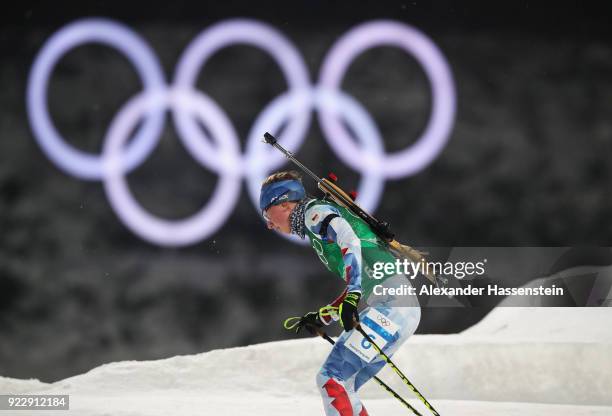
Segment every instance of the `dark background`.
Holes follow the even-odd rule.
[[[415,246],[529,246],[612,245],[610,185],[612,181],[612,38],[608,8],[576,2],[537,4],[533,2],[496,2],[489,4],[445,2],[253,1],[193,2],[40,2],[26,2],[0,16],[0,371],[0,375],[51,381],[82,372],[105,362],[130,359],[151,359],[293,337],[281,328],[282,319],[327,304],[342,288],[341,282],[328,274],[310,248],[294,245],[265,230],[244,189],[226,224],[212,237],[188,248],[161,248],[142,241],[123,226],[110,207],[100,183],[82,181],[65,174],[46,158],[33,138],[25,112],[25,91],[29,67],[46,39],[60,27],[82,16],[104,16],[124,22],[145,38],[156,52],[169,79],[185,46],[202,29],[228,17],[252,17],[274,25],[299,47],[315,80],[323,57],[335,40],[358,23],[378,18],[396,19],[415,26],[434,40],[450,63],[457,89],[458,111],[451,140],[436,160],[416,176],[388,181],[377,214],[390,221],[397,234]],[[49,87],[49,104],[54,123],[71,144],[86,151],[99,152],[106,129],[119,108],[142,87],[129,61],[111,48],[91,44],[74,49],[58,63]],[[400,50],[384,47],[367,51],[354,61],[342,86],[358,99],[378,122],[388,153],[407,147],[424,126],[429,114],[429,88],[418,63]],[[209,198],[217,177],[197,164],[182,147],[171,123],[167,123],[162,141],[149,160],[129,176],[130,187],[140,202],[154,214],[179,219],[198,210]],[[213,56],[197,86],[215,99],[230,116],[243,142],[258,112],[286,87],[279,70],[268,55],[251,47],[233,46]],[[336,172],[349,190],[360,177],[335,158],[314,121],[298,156],[318,173]],[[432,309],[423,314],[419,333],[458,332],[480,319],[491,307],[456,309]]]

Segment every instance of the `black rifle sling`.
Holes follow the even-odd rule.
[[[319,235],[325,240],[327,239],[327,235],[328,229],[330,223],[334,218],[339,217],[339,215],[334,213],[328,215],[322,220],[321,225],[319,232]]]

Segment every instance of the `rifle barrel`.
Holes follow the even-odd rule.
[[[267,131],[264,135],[264,141],[269,144],[276,148],[284,154],[287,159],[288,159],[296,165],[314,179],[317,183],[321,182],[321,178],[320,178],[313,172],[305,166],[294,157],[293,153],[285,149],[280,145],[275,137],[270,134]]]

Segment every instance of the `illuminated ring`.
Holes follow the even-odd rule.
[[[434,160],[447,142],[453,125],[455,110],[455,93],[451,72],[442,54],[433,42],[421,32],[404,24],[388,21],[377,21],[363,24],[351,30],[335,43],[324,60],[320,75],[320,85],[328,89],[339,89],[343,78],[350,64],[357,55],[370,48],[382,45],[390,45],[400,47],[413,56],[422,66],[431,86],[432,94],[432,112],[426,128],[420,138],[410,147],[402,151],[388,155],[383,159],[370,154],[357,147],[346,129],[336,117],[337,111],[319,113],[319,119],[328,142],[338,156],[348,165],[357,170],[364,163],[382,171],[387,178],[398,178],[411,175],[421,170]]]
[[[189,93],[182,90],[168,90],[162,92],[141,94],[130,100],[120,111],[111,124],[104,142],[103,154],[104,166],[104,187],[111,205],[124,224],[136,234],[148,241],[164,246],[182,246],[195,243],[216,231],[232,212],[230,208],[234,206],[240,194],[241,176],[229,174],[222,175],[208,204],[194,215],[182,220],[167,220],[158,218],[143,209],[130,192],[123,170],[122,149],[129,138],[129,133],[143,116],[153,111],[167,108],[184,111],[198,118],[211,132],[212,136],[216,138],[218,152],[217,157],[226,161],[232,160],[233,156],[230,143],[239,140],[231,124],[224,114],[213,101],[204,95],[193,91]]]
[[[382,139],[374,121],[366,110],[352,97],[340,91],[329,91],[320,89],[309,91],[302,90],[284,94],[276,98],[261,112],[250,131],[247,142],[247,153],[246,167],[250,174],[247,178],[247,186],[252,202],[258,207],[260,187],[262,182],[272,170],[278,166],[269,164],[265,158],[267,146],[261,146],[261,131],[269,130],[276,133],[285,120],[289,119],[292,111],[308,111],[312,108],[322,111],[326,111],[333,101],[341,103],[339,108],[344,119],[357,134],[357,138],[362,142],[367,151],[379,156],[383,154]],[[366,165],[362,170],[362,179],[359,185],[357,202],[367,211],[373,211],[376,207],[384,189],[384,178],[378,170],[371,170]],[[279,234],[296,242],[304,242],[298,237],[292,235]]]
[[[188,46],[179,61],[175,74],[174,85],[182,89],[194,89],[197,78],[207,60],[220,49],[236,44],[245,44],[257,47],[268,53],[278,64],[288,84],[288,90],[304,90],[310,88],[310,84],[306,65],[294,45],[279,32],[267,24],[253,20],[243,19],[235,19],[218,23],[199,34]],[[193,148],[187,143],[195,158],[205,166],[218,172],[234,173],[244,165],[239,162],[230,166],[221,164],[217,158],[215,150],[210,144],[210,140],[193,119],[179,112],[174,112],[174,121],[182,137],[194,139],[200,144],[200,148]],[[301,145],[310,122],[310,112],[295,113],[283,135],[283,144],[290,148],[296,148]],[[282,155],[269,149],[267,156],[271,162],[282,160]],[[236,146],[239,153],[238,141]]]
[[[83,19],[70,24],[55,33],[46,43],[36,58],[30,73],[27,94],[28,116],[36,139],[43,150],[54,163],[69,174],[89,180],[100,180],[103,175],[103,162],[99,156],[78,150],[66,143],[57,130],[50,117],[47,106],[47,89],[51,73],[60,58],[71,49],[84,43],[95,42],[115,47],[127,57],[135,67],[147,91],[166,88],[161,67],[153,52],[142,38],[127,27],[113,21],[104,19]],[[164,117],[163,111],[151,111],[146,118],[133,139],[127,146],[124,171],[128,171],[141,164],[154,148],[163,127]]]
[[[227,218],[239,195],[241,177],[246,175],[250,195],[256,206],[260,180],[286,161],[281,154],[259,143],[262,133],[269,130],[277,134],[284,123],[280,144],[296,153],[305,138],[313,109],[318,111],[325,138],[341,160],[362,174],[358,201],[366,210],[373,211],[378,203],[387,177],[396,178],[413,174],[427,166],[438,154],[448,139],[455,112],[455,95],[452,78],[442,55],[429,39],[411,27],[394,22],[376,22],[362,25],[351,31],[333,46],[323,62],[319,85],[310,85],[306,66],[296,49],[280,32],[261,22],[241,19],[221,22],[201,33],[187,48],[178,63],[173,86],[167,87],[159,63],[146,43],[129,29],[117,23],[101,19],[86,19],[70,24],[53,35],[44,46],[34,63],[29,80],[27,101],[30,120],[36,139],[50,159],[66,172],[85,179],[102,179],[110,202],[120,219],[139,236],[156,244],[174,246],[195,243],[216,231]],[[144,91],[126,104],[116,116],[105,138],[103,154],[98,156],[76,150],[65,142],[56,131],[46,108],[46,92],[51,72],[62,55],[72,48],[86,42],[99,42],[116,47],[133,63],[144,84]],[[338,89],[352,59],[364,50],[381,44],[399,46],[415,56],[424,69],[432,88],[432,113],[423,135],[409,148],[395,154],[385,155],[381,136],[369,113],[353,98]],[[145,211],[131,195],[124,175],[144,161],[159,141],[166,109],[170,109],[182,143],[199,163],[219,174],[220,178],[211,201],[195,215],[183,220],[169,221],[158,218]],[[288,83],[288,91],[275,99],[258,115],[248,137],[246,154],[241,154],[239,141],[227,116],[212,99],[195,90],[195,82],[205,63],[217,50],[240,42],[262,48],[275,59]],[[144,119],[133,140],[128,143],[130,132],[143,117]],[[349,124],[361,146],[357,146],[344,126],[343,121]],[[205,125],[206,131],[199,128],[196,118]]]

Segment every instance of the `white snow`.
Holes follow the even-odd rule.
[[[477,325],[459,334],[413,336],[393,359],[423,394],[427,397],[442,415],[520,415],[524,416],[547,415],[612,415],[612,308],[508,308],[496,309]],[[129,361],[105,364],[86,373],[50,384],[42,383],[37,380],[17,380],[0,377],[0,393],[70,394],[70,411],[43,411],[45,415],[111,416],[262,415],[322,415],[322,408],[315,384],[315,376],[330,347],[324,340],[314,338],[268,343],[146,362]],[[361,392],[370,415],[401,415],[410,413],[372,381]],[[389,369],[384,369],[380,375],[426,415],[427,411]],[[41,415],[40,411],[17,411],[17,415]],[[0,411],[0,416],[9,412]]]

